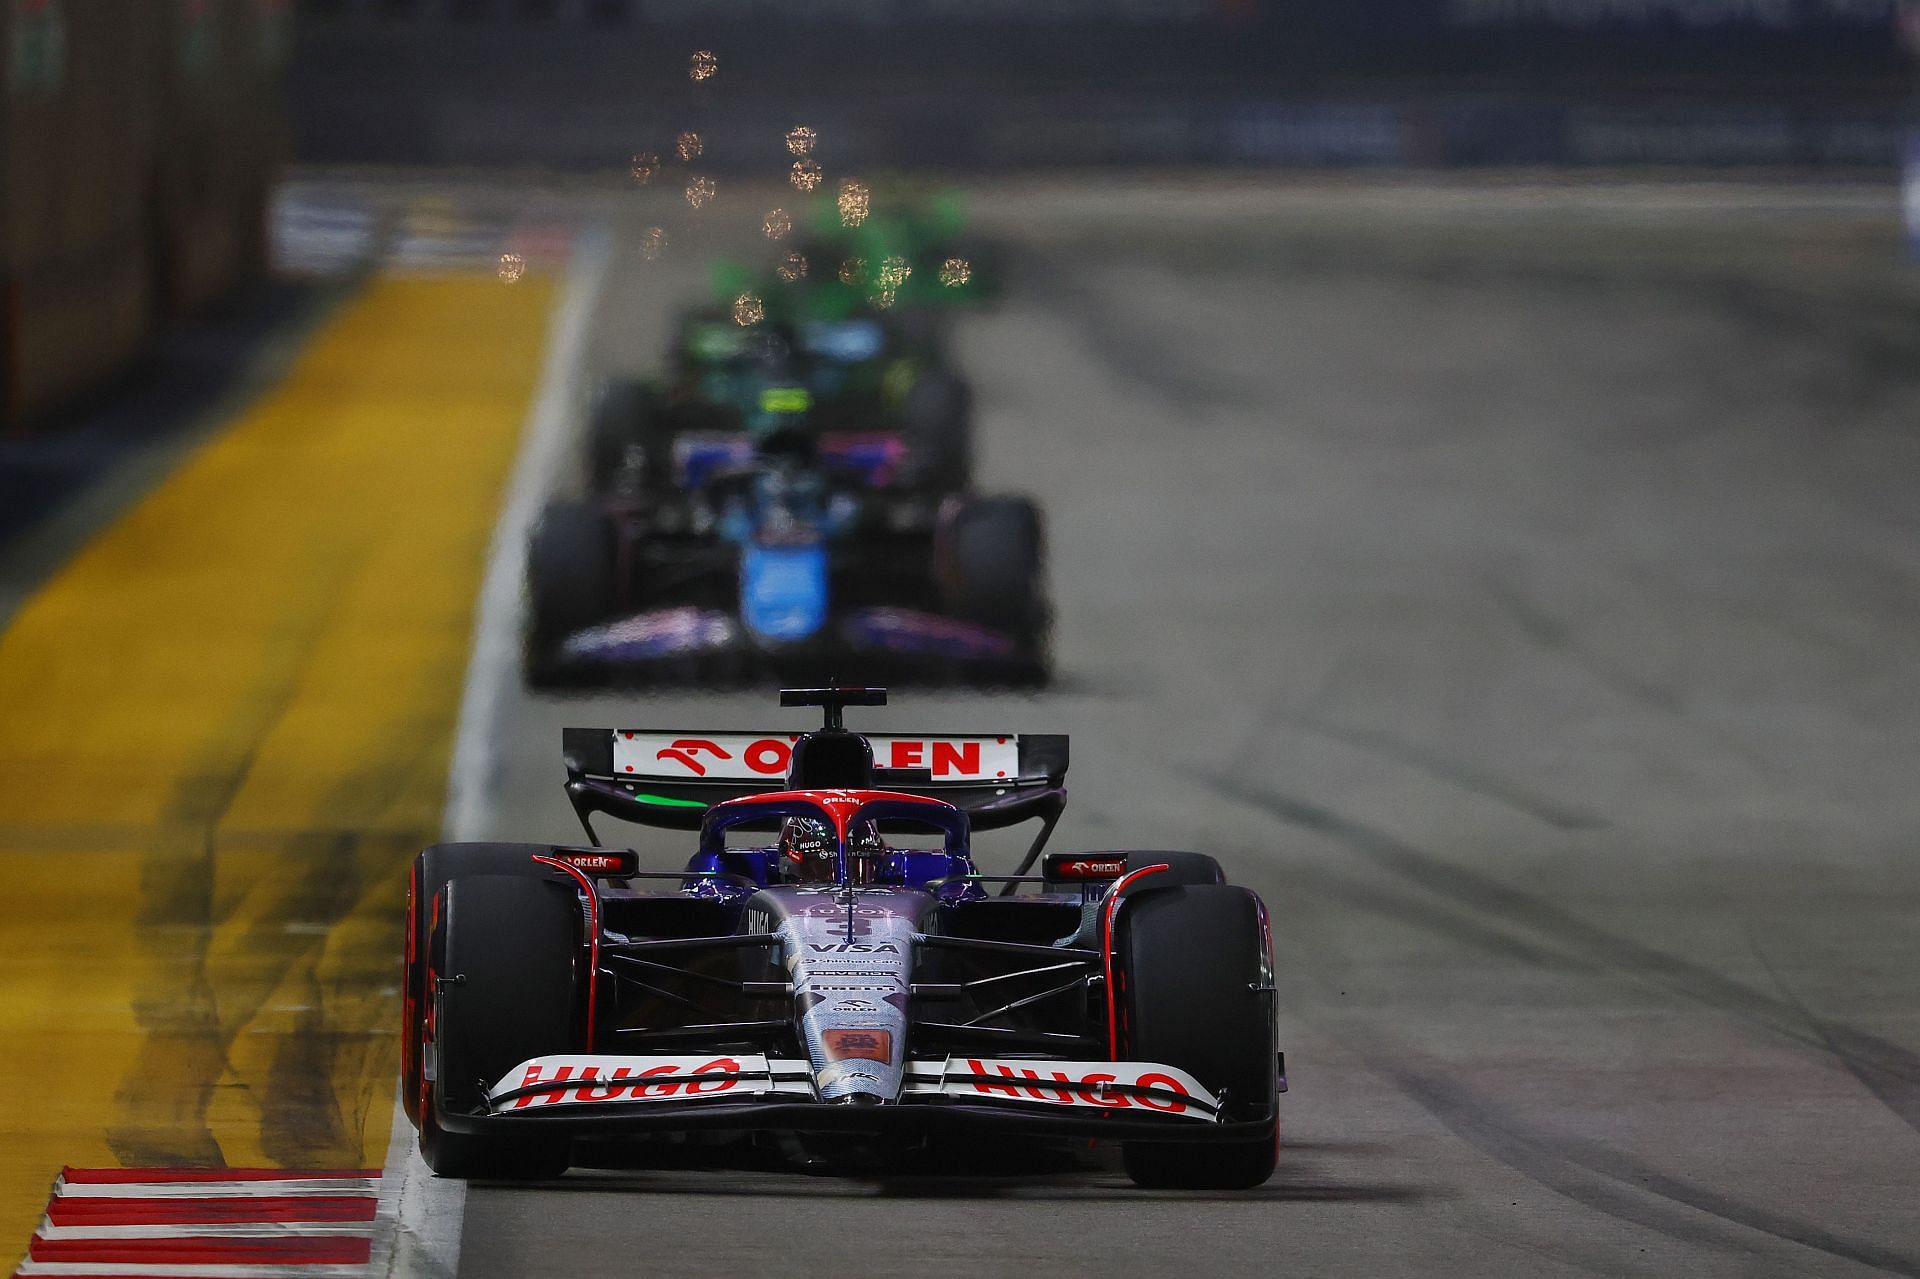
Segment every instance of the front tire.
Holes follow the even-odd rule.
[[[1197,852],[1165,850],[1130,850],[1126,853],[1131,868],[1165,864],[1168,870],[1137,880],[1141,892],[1177,885],[1221,885],[1226,883],[1225,874],[1216,859],[1209,855]]]
[[[579,909],[565,888],[544,879],[517,875],[466,875],[447,882],[432,947],[433,973],[440,978],[431,1042],[424,1049],[436,1066],[420,1125],[420,1154],[437,1175],[461,1178],[543,1179],[562,1175],[570,1163],[570,1141],[550,1131],[508,1136],[447,1132],[436,1120],[440,1112],[475,1112],[485,1105],[487,1087],[526,1059],[571,1051],[577,1046],[576,1024]]]
[[[1235,1142],[1125,1142],[1122,1149],[1124,1169],[1136,1185],[1158,1189],[1249,1189],[1265,1183],[1276,1165],[1278,1068],[1271,966],[1259,899],[1243,888],[1217,884],[1190,884],[1141,893],[1123,909],[1119,942],[1125,1013],[1124,1051],[1130,1059],[1175,1065],[1225,1097],[1228,1120],[1266,1120],[1268,1125],[1258,1136]]]
[[[974,447],[970,389],[964,381],[944,369],[935,368],[920,374],[906,394],[900,407],[903,432],[908,448],[909,472],[913,486],[925,492],[941,495],[962,492],[971,486],[974,467]]]
[[[438,960],[433,950],[442,931],[439,911],[445,909],[444,889],[455,876],[512,875],[541,879],[547,872],[530,858],[551,853],[551,846],[519,843],[464,842],[430,845],[415,858],[408,881],[403,987],[402,1046],[403,1100],[407,1116],[418,1128],[431,1108],[424,1091],[423,1047],[425,1020],[434,995],[427,973]]]

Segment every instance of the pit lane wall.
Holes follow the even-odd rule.
[[[1011,171],[1094,165],[1315,166],[1896,166],[1911,98],[1900,0],[1355,0],[1332,5],[1283,0],[310,0],[300,11],[300,51],[289,81],[299,153],[306,159],[612,167],[692,126],[707,142],[701,164],[714,172],[763,172],[782,161],[779,136],[798,119],[817,126],[839,165]],[[711,48],[720,68],[707,83],[689,83],[687,56]]]
[[[0,429],[22,426],[130,365],[161,324],[204,309],[265,266],[265,200],[286,141],[278,83],[291,32],[290,0],[0,0]]]

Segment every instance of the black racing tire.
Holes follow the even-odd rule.
[[[939,534],[938,573],[947,608],[966,620],[1015,632],[1025,638],[1037,639],[1046,626],[1046,607],[1041,593],[1045,550],[1043,520],[1035,503],[1021,496],[966,498],[945,520]]]
[[[467,842],[430,845],[415,858],[409,875],[402,989],[403,1018],[402,1043],[403,1103],[409,1119],[418,1127],[422,1124],[423,1078],[421,1055],[423,1019],[433,992],[428,988],[429,950],[438,927],[434,908],[448,882],[458,875],[520,875],[531,878],[544,878],[548,872],[530,859],[552,852],[549,845],[509,843]]]
[[[1215,858],[1206,854],[1187,851],[1124,849],[1129,872],[1164,864],[1168,869],[1136,879],[1122,889],[1123,895],[1130,897],[1161,889],[1184,885],[1221,885],[1227,883],[1224,872]],[[1076,947],[1092,948],[1100,945],[1100,906],[1095,903],[1084,907],[1081,924],[1075,933],[1061,939],[1061,944]]]
[[[1142,891],[1180,885],[1221,885],[1227,882],[1224,872],[1216,859],[1209,855],[1197,852],[1166,850],[1127,850],[1128,866],[1133,869],[1160,864],[1168,866],[1166,871],[1143,877],[1135,883]]]
[[[449,1132],[437,1123],[437,1111],[471,1111],[483,1105],[486,1087],[526,1059],[575,1050],[580,911],[563,885],[522,875],[461,875],[451,880],[442,891],[441,921],[433,942],[436,970],[445,979],[440,990],[432,1054],[437,1067],[419,1133],[422,1158],[437,1175],[458,1178],[546,1179],[564,1174],[570,1162],[570,1140],[563,1134],[545,1132],[508,1136]]]
[[[587,468],[590,490],[596,493],[607,494],[614,490],[627,463],[630,450],[637,446],[644,448],[651,397],[649,388],[642,382],[614,379],[602,384],[589,411],[587,437]]]
[[[923,372],[906,392],[900,407],[901,432],[907,447],[907,473],[911,486],[924,492],[938,494],[960,493],[971,487],[974,469],[974,440],[971,390],[965,381],[947,369],[934,367]]]
[[[1260,1135],[1236,1142],[1123,1142],[1124,1170],[1138,1186],[1159,1189],[1249,1189],[1265,1183],[1276,1164],[1278,1075],[1274,1001],[1267,938],[1258,899],[1246,889],[1226,885],[1188,884],[1139,894],[1122,910],[1119,942],[1124,1016],[1123,1053],[1127,1059],[1175,1065],[1225,1097],[1228,1120],[1268,1120]]]
[[[530,537],[526,570],[527,608],[526,637],[526,669],[530,682],[543,683],[542,667],[551,656],[551,650],[573,632],[607,618],[613,612],[617,592],[613,525],[604,510],[593,501],[557,500],[546,506]]]

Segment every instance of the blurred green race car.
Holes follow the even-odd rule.
[[[887,454],[889,464],[874,471],[880,484],[938,495],[965,490],[973,478],[973,437],[970,387],[948,361],[940,327],[918,313],[852,309],[837,317],[804,318],[793,301],[769,290],[763,318],[748,326],[737,322],[730,307],[699,308],[683,317],[662,378],[613,380],[603,387],[589,423],[589,472],[593,490],[604,495],[684,492],[702,483],[701,466],[751,452],[757,442],[780,431],[804,430],[828,456],[849,449]]]

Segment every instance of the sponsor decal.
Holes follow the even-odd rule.
[[[489,1093],[493,1098],[542,1085],[554,1085],[550,1091],[523,1092],[502,1101],[497,1108],[510,1112],[559,1105],[686,1099],[718,1095],[736,1091],[751,1094],[771,1091],[770,1065],[763,1056],[722,1056],[706,1057],[548,1057],[529,1060],[501,1079]]]
[[[629,730],[614,735],[614,770],[616,774],[667,780],[782,780],[789,771],[795,734],[716,733],[697,736]],[[878,767],[927,770],[935,782],[992,782],[1018,776],[1018,739],[1014,735],[913,737],[869,735]]]
[[[1219,1101],[1187,1073],[1176,1068],[1153,1063],[1101,1062],[1062,1062],[965,1058],[946,1061],[940,1091],[948,1095],[1012,1100],[1116,1110],[1131,1109],[1202,1119],[1214,1119]]]
[[[822,1042],[826,1055],[833,1060],[863,1059],[888,1064],[892,1056],[892,1034],[889,1029],[830,1029],[822,1032]]]
[[[723,747],[707,739],[681,738],[656,753],[656,759],[676,762],[698,776],[704,777],[708,769],[701,761],[698,754],[705,752],[717,761],[731,760],[733,756]]]
[[[1059,881],[1116,879],[1126,875],[1128,868],[1128,860],[1125,854],[1102,855],[1092,854],[1057,853],[1047,855],[1043,861],[1043,875],[1046,879]]]
[[[578,850],[554,849],[551,855],[554,860],[561,861],[581,872],[592,876],[615,877],[630,876],[638,871],[638,854],[630,850]]]

